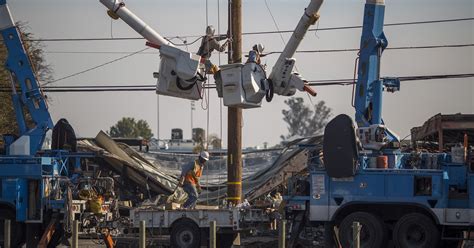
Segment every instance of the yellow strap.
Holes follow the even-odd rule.
[[[239,200],[242,198],[240,197],[226,197],[226,199],[231,200]]]
[[[239,181],[237,182],[227,182],[228,185],[241,185],[241,182]]]

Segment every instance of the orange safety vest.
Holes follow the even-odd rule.
[[[198,184],[197,180],[193,177],[192,172],[193,170],[194,172],[197,178],[200,178],[202,175],[202,166],[198,164],[198,163],[197,159],[194,163],[194,169],[189,171],[188,171],[185,177],[185,181],[193,185],[197,185]]]

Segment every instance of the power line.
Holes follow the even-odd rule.
[[[86,85],[66,86],[50,86],[42,87],[43,92],[70,92],[74,93],[79,92],[105,92],[128,91],[156,91],[156,84],[128,85],[103,85],[95,84],[90,86]],[[455,74],[433,75],[411,76],[403,76],[398,78],[401,82],[410,81],[420,81],[444,79],[450,79],[469,78],[474,77],[474,73],[467,73],[463,74]],[[354,79],[323,79],[321,80],[308,80],[310,86],[333,86],[337,85],[341,86],[345,86],[354,84]],[[11,87],[0,87],[0,92],[11,92]],[[211,84],[209,85],[204,85],[203,88],[216,88],[215,84]]]
[[[47,86],[42,88],[53,89],[73,89],[92,88],[133,88],[133,87],[137,88],[156,87],[156,85],[154,84],[149,84],[145,85],[89,85],[85,85],[65,86]]]
[[[284,46],[286,43],[284,39],[281,31],[280,30],[275,18],[274,17],[272,12],[267,2],[267,0],[264,0],[264,2],[269,13],[273,21],[274,25],[276,29],[276,32],[280,34],[279,35]]]
[[[454,48],[469,47],[474,46],[474,44],[448,44],[446,45],[442,45],[420,46],[413,46],[391,47],[387,47],[386,50],[401,50],[420,49],[424,49],[447,48]],[[133,52],[130,52],[106,51],[46,51],[43,53],[56,54],[129,54]],[[341,52],[356,52],[360,50],[356,48],[349,48],[347,49],[332,49],[310,50],[297,50],[296,53],[320,53]],[[151,55],[159,55],[159,52],[139,52],[140,55],[144,54]],[[265,54],[266,55],[271,55],[281,53],[281,51],[273,51]]]
[[[68,75],[55,80],[50,81],[45,83],[44,86],[53,83],[85,73],[102,67],[115,62],[140,53],[148,49],[146,48],[141,50],[104,63],[79,72]],[[425,21],[413,22],[397,23],[387,24],[386,26],[404,25],[433,23],[446,22],[461,21],[470,20],[474,20],[474,18],[462,18],[458,19],[453,19]],[[334,49],[330,50],[316,50],[296,51],[300,53],[317,52],[336,52],[359,51],[356,49],[343,49],[337,50]],[[446,45],[444,46],[435,46],[413,47],[408,47],[388,48],[391,49],[407,49],[430,48],[453,47],[460,47],[464,45]],[[352,28],[356,26],[345,26],[347,27],[326,28],[316,29],[319,30],[326,30],[343,29]],[[132,39],[130,38],[104,38],[107,39]],[[283,31],[278,30],[277,32],[281,34]],[[183,45],[188,45],[185,40]],[[265,2],[269,11],[270,11],[267,3]],[[181,39],[177,36],[173,38]],[[90,40],[93,38],[88,38],[85,40]],[[473,46],[471,44],[463,46]],[[193,43],[199,39],[199,38],[192,42]],[[280,52],[272,52],[275,53],[282,53]],[[362,27],[358,26],[356,27]]]
[[[443,23],[450,22],[469,21],[474,20],[474,18],[459,18],[455,19],[448,19],[436,20],[420,21],[408,22],[392,23],[384,24],[385,27],[393,26],[412,25],[426,24]],[[313,28],[307,30],[309,31],[324,31],[337,30],[354,29],[358,29],[364,27],[361,25],[356,25],[354,26],[343,26],[337,27],[317,28]],[[256,35],[265,34],[286,33],[291,33],[295,30],[286,30],[282,31],[270,31],[248,32],[242,34],[244,35]]]
[[[71,42],[94,41],[120,41],[141,40],[145,39],[141,37],[117,37],[113,38],[107,37],[97,37],[95,38],[59,38],[27,39],[28,41],[51,42]],[[387,27],[393,26],[412,25],[428,24],[441,23],[458,22],[465,21],[470,21],[474,20],[474,18],[458,18],[454,19],[444,19],[438,20],[418,21],[408,22],[390,23],[383,25]],[[341,26],[337,27],[315,28],[310,29],[307,31],[323,31],[338,30],[355,29],[362,28],[361,24],[354,26]],[[241,35],[255,35],[274,34],[291,33],[295,30],[280,30],[278,31],[265,31],[245,32]],[[203,36],[201,35],[182,35],[178,36],[169,36],[164,38],[171,40],[177,38],[197,38],[197,40]]]
[[[414,76],[409,76],[397,77],[401,82],[406,81],[420,81],[429,80],[446,79],[467,78],[474,77],[474,73],[469,73],[465,74],[454,74],[436,75]],[[326,86],[337,85],[344,86],[351,85],[355,84],[354,79],[341,79],[337,80],[310,80],[308,81],[310,86]]]
[[[42,85],[43,86],[69,78],[85,73],[99,68],[104,66],[118,61],[129,57],[139,53],[148,49],[150,48],[147,48],[149,47],[145,48],[136,52],[129,54],[126,55],[99,65],[95,66],[79,72],[71,74],[67,76],[62,77],[58,79],[50,81]]]
[[[104,66],[137,54],[144,54],[146,53],[142,52],[149,48],[146,48],[139,51],[130,53],[128,52],[124,52],[126,55],[116,59],[107,62],[102,64],[67,76],[45,83],[43,86],[62,80],[76,76],[99,68]],[[401,50],[418,49],[453,48],[470,47],[474,46],[474,44],[451,44],[447,45],[443,45],[421,46],[415,46],[395,47],[391,47],[385,49],[387,50]],[[360,50],[352,47],[351,49],[337,49],[315,50],[301,50],[295,52],[297,53],[323,53],[346,52],[356,52]],[[103,52],[94,52],[74,51],[69,52],[44,52],[47,53],[64,53],[68,54],[72,53],[76,54],[99,53]],[[270,52],[264,55],[266,56],[281,53],[281,51],[277,51],[273,52]],[[102,53],[119,54],[124,54],[121,52],[104,52]],[[151,52],[146,54],[159,54]]]
[[[420,49],[425,49],[446,48],[452,48],[469,47],[474,46],[474,44],[449,44],[447,45],[442,45],[420,46],[412,46],[392,47],[388,47],[384,50],[401,50]],[[313,50],[297,50],[296,53],[323,53],[342,52],[357,52],[360,50],[356,48],[350,48],[348,49],[335,49]],[[273,51],[275,52],[270,52],[264,55],[269,55],[283,53],[280,51]]]

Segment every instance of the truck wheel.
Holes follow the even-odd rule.
[[[231,233],[218,233],[216,236],[216,243],[218,247],[223,248],[230,248],[232,247],[237,234]]]
[[[201,241],[201,235],[199,227],[191,220],[182,219],[174,223],[171,230],[171,234],[170,238],[172,247],[181,248],[199,248]]]
[[[437,247],[439,239],[439,230],[435,225],[432,220],[425,215],[417,213],[410,213],[412,214],[407,214],[401,217],[394,227],[393,234],[393,240],[396,247],[401,248],[409,248],[413,247],[422,248],[426,248]]]
[[[3,245],[4,243],[4,220],[6,219],[10,219],[11,221],[11,239],[10,237],[12,247],[19,247],[25,242],[24,229],[24,225],[21,223],[15,221],[16,218],[14,213],[10,210],[8,209],[4,209],[0,208],[0,244]]]
[[[360,233],[360,247],[364,248],[383,247],[384,245],[386,233],[385,227],[383,223],[379,218],[372,214],[365,212],[354,212],[343,219],[339,226],[339,236],[341,243],[343,247],[353,247],[353,227],[352,229],[353,222],[359,222],[362,226]]]

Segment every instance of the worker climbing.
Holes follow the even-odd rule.
[[[201,151],[197,159],[193,162],[184,166],[183,167],[180,179],[178,185],[182,187],[184,191],[189,195],[186,201],[183,205],[183,208],[188,209],[192,209],[195,207],[198,197],[202,190],[199,180],[202,175],[203,168],[206,163],[209,159],[209,153],[205,151]]]
[[[201,44],[197,53],[197,55],[201,56],[201,61],[203,61],[205,65],[205,69],[207,74],[215,74],[219,70],[218,66],[214,65],[210,60],[211,55],[214,50],[221,52],[225,51],[228,44],[231,40],[227,35],[223,35],[215,36],[215,29],[212,25],[208,25],[206,29],[206,35],[202,37]],[[225,39],[228,40],[223,44],[221,46],[218,42]]]

